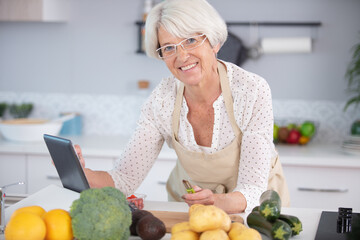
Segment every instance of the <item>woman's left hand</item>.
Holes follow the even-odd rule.
[[[195,191],[195,193],[190,194],[186,194],[182,196],[182,197],[186,203],[190,206],[194,204],[213,205],[215,202],[215,194],[209,189],[203,189],[197,186],[193,186],[193,188]]]

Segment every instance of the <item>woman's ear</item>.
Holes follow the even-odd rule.
[[[220,43],[219,43],[213,47],[213,52],[214,50],[215,55],[219,52],[220,48]]]

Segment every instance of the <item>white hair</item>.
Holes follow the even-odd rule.
[[[160,59],[155,49],[160,48],[158,38],[158,29],[162,27],[173,36],[180,38],[187,38],[192,36],[195,34],[205,34],[213,47],[219,44],[222,46],[226,40],[228,33],[226,23],[214,8],[205,0],[165,0],[152,8],[147,17],[145,25],[145,49],[148,56]]]

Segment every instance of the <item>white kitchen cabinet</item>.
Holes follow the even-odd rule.
[[[49,22],[62,22],[67,20],[68,16],[68,0],[0,0],[0,21],[26,21]]]
[[[166,188],[166,182],[172,170],[176,166],[176,161],[172,159],[163,159],[159,158],[161,159],[157,159],[155,163],[145,179],[136,191],[136,192],[146,194],[146,200],[157,201],[168,201],[167,193]]]
[[[52,184],[62,186],[62,185],[55,167],[52,163],[49,154],[10,154],[2,153],[0,156],[0,186],[21,181],[25,182],[25,185],[13,186],[6,191],[10,194],[8,195],[28,194],[32,194],[47,186]],[[86,162],[86,166],[94,170],[101,170],[103,171],[110,170],[113,166],[115,159],[111,157],[97,157],[85,156]]]
[[[52,163],[50,156],[40,155],[27,155],[28,166],[27,170],[28,174],[27,176],[28,186],[28,194],[32,194],[51,184],[62,186],[62,185],[55,167]]]
[[[90,156],[84,155],[85,160],[85,164],[86,168],[89,168],[93,170],[106,171],[107,171],[113,168],[116,158],[106,157],[100,157]]]
[[[0,154],[0,186],[2,186],[18,182],[26,182],[26,159],[24,155],[14,154]],[[9,195],[25,194],[27,191],[27,184],[22,185],[12,186],[6,189],[6,193]]]
[[[284,165],[283,163],[284,173],[289,187],[290,195],[290,201],[291,207],[308,208],[336,209],[339,207],[348,207],[358,209],[360,209],[360,189],[358,185],[360,182],[360,168],[314,166],[298,165]]]
[[[63,186],[59,178],[57,171],[55,167],[52,163],[49,155],[27,155],[28,167],[27,166],[28,175],[27,180],[28,178],[28,194],[32,194],[37,191],[49,185],[54,184],[59,186]],[[90,157],[85,155],[86,165],[89,168],[93,170],[100,170],[105,171],[111,169],[113,165],[114,159],[112,158],[108,158]]]

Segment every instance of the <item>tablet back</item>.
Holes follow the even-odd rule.
[[[84,173],[74,149],[71,141],[67,139],[49,135],[44,134],[44,139],[50,154],[60,178],[62,183],[65,188],[78,192],[80,192],[86,189],[90,188]]]

